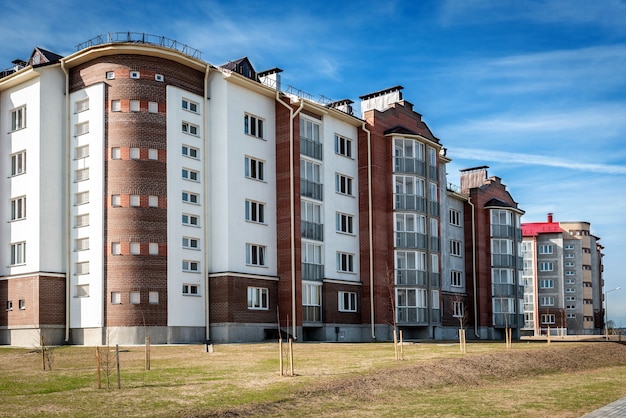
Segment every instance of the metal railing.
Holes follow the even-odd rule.
[[[191,57],[201,59],[203,53],[196,49],[172,39],[162,36],[136,32],[109,32],[109,33],[97,36],[77,45],[76,46],[76,52],[89,47],[111,43],[135,43],[155,45],[175,50]]]

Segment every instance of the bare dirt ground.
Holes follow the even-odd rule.
[[[390,392],[405,393],[409,391],[419,397],[420,390],[439,388],[452,388],[460,391],[490,386],[509,387],[524,378],[583,372],[596,369],[626,365],[626,345],[615,343],[591,343],[582,345],[573,345],[563,344],[553,349],[515,350],[491,354],[467,355],[456,359],[432,360],[418,364],[413,363],[390,370],[375,371],[362,375],[325,380],[302,389],[296,389],[281,401],[261,404],[248,404],[237,407],[203,413],[193,416],[222,417],[258,416],[288,416],[307,415],[307,405],[315,405],[318,400],[349,398],[351,402],[363,405],[380,402],[381,396],[386,399]],[[183,410],[180,415],[186,415]]]

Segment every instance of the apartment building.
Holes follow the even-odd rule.
[[[472,285],[466,288],[471,307],[469,314],[470,321],[468,328],[472,328],[472,332],[468,332],[468,338],[504,339],[504,331],[507,327],[512,329],[513,338],[519,338],[523,323],[523,303],[524,291],[522,278],[523,266],[521,245],[522,237],[520,221],[524,211],[520,209],[498,176],[488,176],[488,166],[482,166],[461,170],[461,193],[469,198],[464,207],[465,237],[465,271],[472,275]]]
[[[94,38],[78,46],[76,52],[64,58],[36,47],[28,61],[18,62],[0,77],[0,153],[6,173],[0,180],[0,196],[10,204],[0,206],[0,233],[4,250],[0,252],[0,299],[7,308],[0,313],[0,344],[30,345],[42,335],[51,343],[92,344],[141,342],[149,335],[154,343],[262,341],[282,333],[304,341],[354,341],[389,340],[394,326],[401,326],[407,338],[434,338],[441,324],[442,256],[442,202],[446,196],[445,150],[397,87],[361,96],[361,119],[353,114],[351,99],[322,103],[293,88],[282,89],[279,68],[257,72],[246,57],[217,67],[201,60],[199,51],[166,38],[125,32]]]
[[[586,222],[555,222],[550,212],[546,222],[523,223],[524,293],[524,312],[525,320],[523,331],[525,335],[546,335],[548,332],[553,335],[578,335],[601,334],[603,326],[602,293],[603,286],[602,247],[599,242],[599,238],[590,233],[590,224]]]

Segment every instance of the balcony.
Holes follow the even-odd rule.
[[[513,255],[509,254],[492,254],[492,267],[506,267],[520,270],[523,269],[523,261],[522,257],[517,257]]]
[[[302,280],[322,281],[324,276],[324,265],[320,264],[302,263]]]
[[[308,323],[318,323],[322,321],[321,312],[321,306],[303,306],[302,312],[303,318],[302,317],[303,322]]]
[[[492,293],[494,297],[510,297],[515,298],[517,295],[518,285],[513,284],[492,283]]]
[[[323,241],[323,224],[315,223],[314,222],[302,221],[301,224],[301,232],[302,238],[312,239],[318,241]]]
[[[103,35],[99,35],[84,42],[76,46],[76,52],[86,48],[98,45],[113,43],[123,43],[146,44],[154,45],[167,48],[172,49],[197,59],[202,59],[202,52],[196,49],[172,39],[162,36],[148,34],[135,32],[110,32]]]
[[[438,174],[438,170],[436,166],[433,166],[429,165],[428,168],[428,175],[431,180],[433,180],[437,181],[439,177]]]
[[[516,328],[518,324],[518,315],[514,313],[493,313],[493,325],[496,327],[503,328],[507,326]]]
[[[399,307],[396,309],[397,315],[397,324],[414,325],[428,325],[428,308],[404,307]]]
[[[427,235],[422,233],[412,232],[395,232],[395,246],[399,248],[417,248],[427,250]]]
[[[323,200],[323,184],[319,183],[305,179],[301,179],[300,186],[301,190],[300,191],[301,196],[307,197],[321,201]]]
[[[410,269],[396,269],[395,273],[396,275],[396,285],[415,285],[427,287],[428,283],[428,274],[426,271]]]
[[[425,162],[414,158],[402,157],[394,157],[394,171],[399,172],[415,174],[422,176],[425,176]]]
[[[426,201],[425,197],[420,196],[412,194],[394,194],[394,209],[399,210],[413,210],[417,211],[426,212]]]
[[[300,153],[302,154],[321,161],[323,157],[323,148],[322,143],[314,141],[304,137],[300,137]]]

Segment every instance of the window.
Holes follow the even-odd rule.
[[[576,280],[574,279],[566,279],[565,283],[569,285],[574,285],[576,282]]]
[[[321,311],[321,306],[322,302],[321,293],[322,286],[315,284],[302,284],[303,321],[308,322],[318,322],[322,320]]]
[[[114,255],[121,255],[121,243],[119,242],[112,242],[111,245],[111,254]]]
[[[186,237],[182,237],[182,247],[188,249],[199,249],[199,240],[195,238]]]
[[[138,71],[130,71],[130,78],[133,79],[139,79],[140,77],[140,72]]]
[[[22,197],[15,198],[11,200],[11,221],[17,220],[26,219],[26,196],[20,196]]]
[[[336,213],[336,231],[349,234],[354,234],[354,217],[351,215],[340,213]]]
[[[114,71],[110,71],[106,72],[106,79],[109,80],[113,79],[115,78],[115,74]]]
[[[338,193],[353,196],[353,179],[349,177],[340,174],[336,174],[336,192]]]
[[[89,214],[80,214],[82,215],[77,215],[75,218],[75,227],[78,228],[86,226],[90,225],[89,224]]]
[[[539,270],[542,271],[553,271],[554,268],[553,263],[554,262],[542,262],[541,261]]]
[[[140,243],[138,242],[131,242],[130,245],[130,254],[133,255],[139,255],[141,252],[140,247]]]
[[[151,195],[148,197],[148,201],[149,207],[158,207],[158,196]]]
[[[354,273],[354,254],[339,252],[337,252],[337,270],[341,272]]]
[[[85,158],[89,157],[89,145],[83,145],[85,146],[80,146],[75,148],[75,154],[74,158],[78,160],[79,159]]]
[[[576,301],[576,297],[574,296],[568,296],[564,299],[569,302],[572,301]]]
[[[182,267],[183,271],[188,272],[199,272],[199,262],[195,261],[187,260],[183,260],[182,265]]]
[[[11,111],[11,131],[14,131],[22,129],[26,127],[26,106],[22,106]]]
[[[12,155],[11,158],[11,175],[14,176],[26,173],[26,151],[22,151]]]
[[[449,209],[449,221],[451,225],[457,226],[461,226],[461,212],[457,210],[453,209]]]
[[[496,225],[506,225],[510,226],[514,224],[512,218],[513,214],[509,211],[505,210],[493,209],[490,212],[491,220],[491,224]]]
[[[155,81],[160,82],[164,82],[164,75],[160,74],[155,74]]]
[[[575,267],[575,262],[567,261],[569,262],[565,262],[565,267]]]
[[[111,198],[111,205],[114,207],[121,207],[121,195],[112,195]]]
[[[188,296],[198,296],[199,294],[199,286],[194,284],[183,284],[182,287],[182,294]]]
[[[555,314],[542,314],[541,316],[541,320],[542,324],[555,324]]]
[[[140,159],[140,149],[135,147],[131,147],[129,150],[129,155],[130,159]]]
[[[246,264],[252,266],[266,266],[266,247],[261,245],[251,244],[246,244]]]
[[[81,298],[84,297],[89,297],[89,285],[87,284],[80,284],[75,286],[75,297]]]
[[[463,287],[463,274],[461,271],[457,271],[453,270],[452,272],[451,270],[451,286],[454,287]]]
[[[75,181],[78,182],[85,181],[89,179],[89,168],[83,168],[81,169],[75,170]]]
[[[140,110],[140,101],[138,100],[130,100],[130,111],[133,112],[139,112]]]
[[[492,271],[492,282],[496,284],[514,284],[514,278],[512,269],[508,269],[494,268]]]
[[[248,309],[267,310],[269,309],[269,304],[268,300],[269,296],[269,292],[267,288],[248,287],[247,291]]]
[[[565,270],[565,275],[568,276],[573,276],[575,275],[575,271],[567,270],[566,272]]]
[[[455,240],[451,240],[450,243],[450,252],[452,256],[456,256],[460,257],[462,255],[461,250],[461,241]]]
[[[130,206],[133,207],[139,207],[140,205],[140,196],[138,195],[130,195]]]
[[[263,120],[255,116],[250,115],[245,113],[244,118],[244,133],[258,138],[263,139],[264,138],[263,127]]]
[[[513,255],[513,241],[504,239],[492,239],[492,254],[500,254]]]
[[[80,100],[77,101],[74,105],[74,113],[78,113],[83,112],[86,110],[89,110],[89,96],[88,98]]]
[[[245,217],[246,221],[254,222],[259,223],[265,223],[264,217],[265,209],[265,204],[263,203],[253,201],[249,200],[245,200]]]
[[[111,159],[116,160],[122,159],[121,158],[121,149],[118,147],[115,147],[111,148]]]
[[[8,311],[12,311],[13,309],[13,304],[12,300],[8,300],[6,304],[6,310]]]
[[[79,263],[75,263],[75,274],[78,275],[84,275],[89,274],[89,262],[77,262]]]
[[[465,311],[464,302],[460,301],[453,301],[453,314],[452,316],[456,318],[461,318],[465,317]]]
[[[549,244],[541,244],[543,245],[539,245],[539,254],[553,254],[553,245]]]
[[[249,157],[245,157],[245,174],[246,178],[256,179],[257,180],[264,181],[265,177],[264,176],[264,168],[265,162]]]
[[[395,157],[411,158],[417,160],[424,161],[424,144],[420,142],[410,139],[394,139],[394,153]]]
[[[78,136],[86,134],[89,132],[89,123],[88,121],[86,122],[79,123],[75,125],[75,136]]]
[[[570,319],[574,319],[576,318],[576,314],[574,313],[567,313],[567,318]]]
[[[572,253],[566,253],[564,256],[564,258],[571,259],[575,258],[575,255]]]
[[[129,294],[130,304],[140,304],[140,292],[138,291],[131,291]]]
[[[428,160],[428,164],[431,166],[436,166],[437,159],[436,155],[436,151],[434,148],[430,147],[429,146],[427,150]]]
[[[544,289],[549,288],[554,288],[554,280],[550,279],[542,279],[544,280],[540,280],[540,288]]]
[[[16,243],[11,243],[11,256],[10,263],[12,266],[25,264],[26,260],[25,259],[26,246],[26,242],[20,242]]]
[[[119,292],[111,292],[111,304],[121,304],[121,293]]]
[[[555,298],[552,296],[543,296],[539,298],[540,306],[554,306],[554,304]]]
[[[429,188],[430,194],[429,192],[429,197],[432,202],[437,202],[438,200],[438,191],[437,184],[435,183],[429,182]]]
[[[199,153],[199,149],[185,145],[183,145],[182,148],[182,155],[185,156],[196,159],[198,159]]]
[[[568,310],[574,310],[576,309],[576,305],[567,305],[566,308]]]
[[[347,292],[339,291],[338,294],[338,308],[340,312],[357,312],[357,292]]]
[[[149,304],[158,304],[159,302],[159,292],[155,291],[150,291],[149,294]]]
[[[352,140],[343,137],[335,134],[335,153],[349,158],[353,158],[352,144]]]
[[[422,234],[426,234],[426,217],[422,215],[418,215],[410,213],[395,213],[395,232],[417,232]]]
[[[182,194],[182,201],[188,203],[199,204],[199,195],[197,194],[183,191]]]
[[[199,217],[194,215],[187,214],[183,214],[182,217],[182,224],[184,225],[195,226],[199,226]]]
[[[568,244],[564,246],[564,249],[567,250],[574,250],[574,245],[570,244]]]
[[[157,243],[149,243],[149,255],[158,255],[159,253],[159,244]]]
[[[439,291],[437,290],[432,290],[431,293],[431,308],[434,309],[440,309]]]
[[[19,309],[21,310],[25,310],[26,308],[26,306],[25,299],[20,299],[18,303],[19,303]]]
[[[183,168],[182,171],[182,178],[187,180],[194,181],[199,181],[199,172],[194,170],[186,169],[188,168]]]
[[[89,202],[89,193],[90,192],[87,191],[83,192],[79,192],[75,194],[75,205],[80,205],[85,204]]]
[[[576,289],[574,288],[568,287],[570,288],[566,288],[565,291],[567,293],[575,293],[576,291]]]
[[[149,101],[148,104],[148,112],[151,113],[158,113],[158,103],[156,102]]]
[[[80,238],[75,240],[75,251],[84,251],[89,249],[89,238],[87,237],[85,238]]]
[[[182,132],[197,136],[198,136],[198,126],[196,125],[191,124],[187,122],[182,122]]]
[[[148,150],[148,159],[151,160],[158,160],[158,150],[156,149],[151,148],[149,149]]]
[[[190,101],[186,99],[182,99],[182,108],[185,110],[187,110],[194,113],[198,113],[198,104],[195,102]]]
[[[119,100],[112,100],[111,103],[111,111],[114,112],[120,112],[121,110],[121,101]]]

